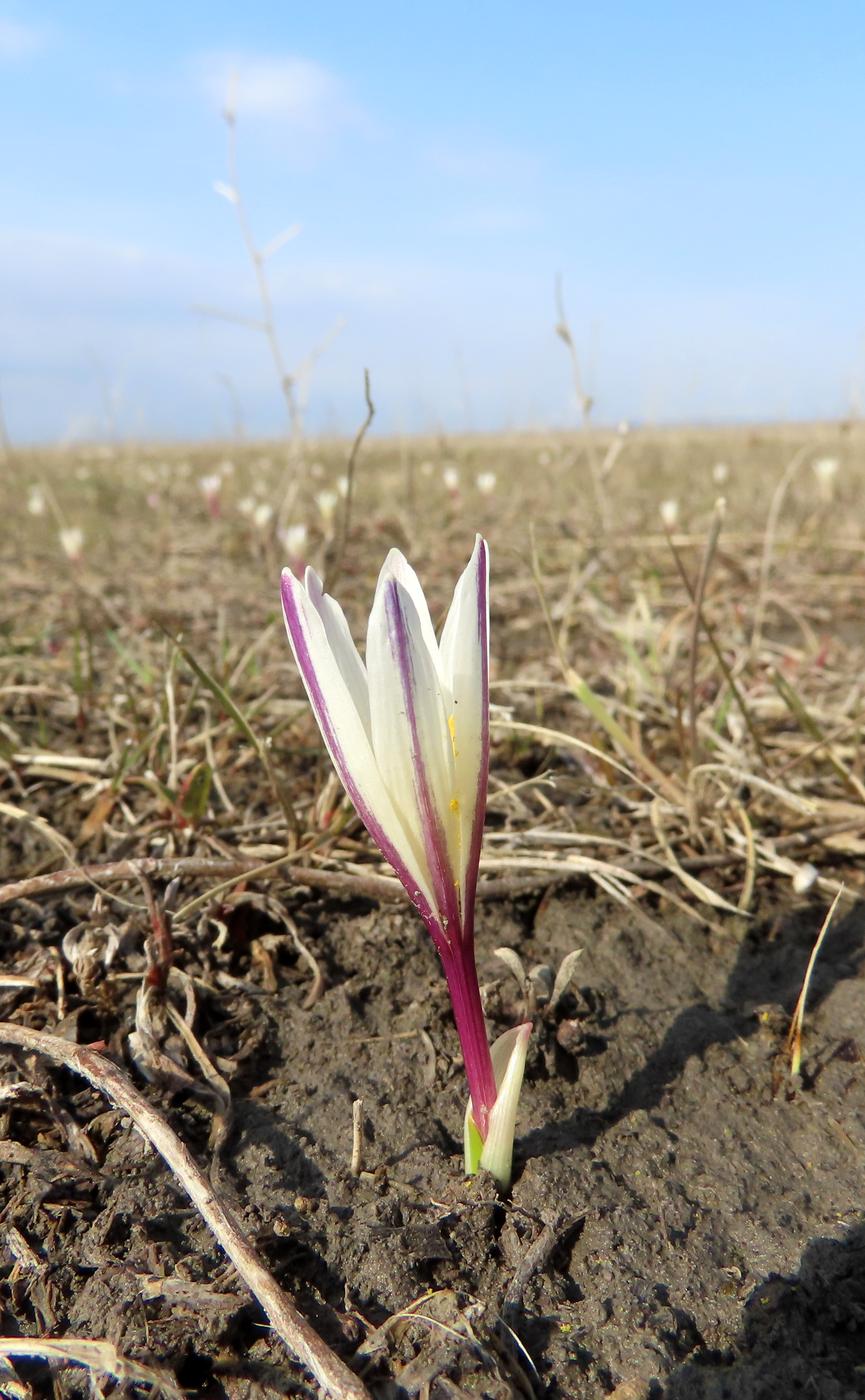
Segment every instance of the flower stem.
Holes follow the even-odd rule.
[[[468,940],[449,953],[441,956],[451,998],[454,1018],[463,1054],[466,1075],[472,1102],[472,1115],[482,1138],[486,1139],[490,1111],[497,1097],[494,1075],[480,995],[474,953],[473,940]]]

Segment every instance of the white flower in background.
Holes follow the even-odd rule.
[[[834,499],[835,485],[840,465],[839,459],[834,457],[824,457],[815,460],[811,465],[816,479],[821,500],[828,502]]]
[[[146,503],[149,509],[156,511],[160,505],[160,497],[159,493],[155,491],[150,491],[146,497]]]
[[[246,495],[239,500],[237,504],[238,512],[245,517],[252,517],[256,508],[256,499],[251,495]]]
[[[339,497],[346,498],[348,494],[349,484],[349,479],[347,475],[341,475],[336,482],[336,487]]]
[[[253,524],[260,530],[265,530],[271,523],[273,516],[273,506],[266,502],[263,502],[256,505],[252,515]]]
[[[806,894],[815,886],[819,878],[819,872],[811,862],[796,866],[792,879],[792,888],[796,894]]]
[[[338,493],[334,489],[327,488],[315,495],[315,503],[327,527],[332,523],[334,515],[339,499]]]
[[[479,492],[483,495],[491,495],[495,490],[497,482],[497,477],[495,473],[490,471],[486,471],[478,474],[476,478],[476,485]]]
[[[445,466],[442,472],[442,481],[446,490],[453,496],[459,494],[460,484],[460,474],[458,469],[453,463]]]
[[[221,512],[221,499],[222,477],[217,473],[204,475],[199,478],[199,486],[204,496],[208,511],[212,518],[218,518]]]
[[[624,437],[628,435],[631,430],[630,423],[626,420],[622,419],[617,426],[617,432],[619,436]]]
[[[515,1118],[531,1026],[528,1022],[505,1033],[491,1050],[488,1045],[474,954],[474,906],[486,804],[489,757],[489,652],[488,549],[479,535],[471,559],[457,584],[441,638],[437,640],[419,579],[398,549],[390,551],[380,573],[368,625],[365,660],[358,654],[341,606],[325,592],[315,571],[307,569],[302,583],[289,569],[282,573],[282,599],[288,637],[316,719],[338,775],[364,824],[397,874],[427,928],[440,957],[447,980],[471,1097],[464,1128],[466,1171],[488,1168],[503,1188],[510,1182]]]
[[[302,523],[295,523],[280,530],[278,536],[279,542],[290,559],[295,560],[301,559],[307,542],[307,526]]]
[[[82,556],[84,541],[84,533],[80,527],[64,527],[59,530],[59,538],[62,550],[68,559],[73,562],[80,562]]]
[[[46,499],[43,489],[38,485],[32,485],[29,490],[28,494],[27,507],[29,513],[33,516],[38,517],[44,515],[46,510]]]
[[[677,500],[673,499],[667,499],[660,504],[659,511],[663,525],[668,530],[675,528],[679,518],[679,505]]]
[[[719,486],[723,485],[728,481],[729,475],[729,467],[727,463],[723,461],[717,461],[712,468],[712,474],[713,482]]]

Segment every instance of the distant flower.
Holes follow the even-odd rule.
[[[327,488],[316,494],[315,503],[326,526],[329,526],[332,522],[339,499],[338,493],[334,489]]]
[[[674,529],[679,519],[679,505],[677,500],[673,499],[667,499],[660,504],[659,511],[663,525],[668,530]]]
[[[458,468],[451,464],[444,467],[442,474],[442,481],[445,488],[452,497],[458,495],[460,488],[460,474]]]
[[[630,423],[624,419],[619,422],[617,429],[617,433],[622,437],[627,436],[631,430]]]
[[[221,511],[221,499],[222,477],[217,473],[201,476],[199,480],[199,486],[204,496],[208,511],[212,518],[219,518]]]
[[[59,530],[59,539],[63,552],[70,561],[77,563],[81,560],[84,542],[84,533],[80,527],[64,527]]]
[[[495,490],[497,482],[497,477],[495,473],[490,471],[486,471],[478,474],[476,478],[476,485],[479,492],[483,495],[491,495]]]
[[[336,488],[340,497],[344,498],[348,496],[349,483],[349,479],[347,475],[341,475],[336,482]]]
[[[32,485],[29,490],[27,504],[28,512],[33,516],[39,517],[45,514],[46,508],[46,499],[43,489],[38,485]]]
[[[834,457],[824,457],[815,460],[812,465],[813,472],[816,478],[819,493],[822,500],[828,502],[834,498],[835,484],[840,465],[839,459]]]
[[[795,894],[804,894],[810,892],[819,879],[819,872],[811,862],[796,866],[792,879],[792,886]]]
[[[296,523],[280,530],[278,537],[280,543],[290,560],[294,562],[300,561],[303,557],[307,539],[307,526],[302,523]]]
[[[256,498],[251,495],[247,495],[239,499],[237,506],[238,512],[245,517],[252,517],[256,508]]]
[[[723,461],[717,461],[712,468],[712,475],[714,483],[719,486],[725,484],[729,477],[729,468],[727,463]]]
[[[160,505],[160,497],[159,493],[155,491],[150,491],[146,497],[146,503],[149,508],[154,511],[158,509]]]
[[[270,524],[273,517],[273,508],[268,502],[263,502],[256,505],[252,515],[253,524],[260,530],[266,529]]]

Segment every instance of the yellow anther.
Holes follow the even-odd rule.
[[[455,732],[456,728],[455,719],[455,715],[451,714],[448,718],[447,722],[451,740],[454,758],[457,756],[456,739]]]
[[[460,805],[457,796],[451,799],[449,806],[453,814],[458,814]]]

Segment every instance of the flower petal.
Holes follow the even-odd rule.
[[[422,848],[411,830],[406,828],[391,799],[376,762],[367,729],[332,648],[324,620],[303,586],[287,568],[282,575],[282,602],[289,641],[322,735],[338,774],[362,821],[393,867],[425,921],[434,920],[435,902]]]
[[[395,579],[402,585],[414,604],[423,644],[434,661],[437,670],[440,670],[439,657],[439,648],[425,596],[416,572],[399,549],[391,548],[380,571],[376,589],[376,600],[388,580]]]
[[[474,902],[486,804],[489,755],[489,608],[488,595],[489,557],[487,543],[478,535],[472,557],[457,584],[440,643],[441,662],[446,691],[450,691],[453,703],[452,717],[455,787],[460,816],[460,885],[467,936],[471,937]]]
[[[406,828],[411,829],[421,842],[442,926],[448,939],[459,938],[461,930],[456,884],[459,855],[459,827],[454,800],[453,757],[437,663],[428,645],[424,624],[406,587],[393,574],[380,580],[368,625],[367,658],[373,747],[379,770]]]
[[[321,618],[335,660],[350,692],[367,733],[371,737],[368,687],[366,669],[352,638],[343,610],[336,600],[324,592],[321,580],[315,571],[307,567],[304,580],[307,596]]]

